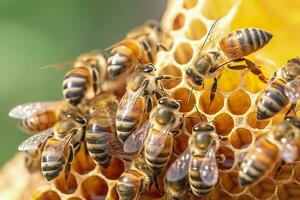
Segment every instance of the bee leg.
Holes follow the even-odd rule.
[[[218,85],[218,79],[216,78],[214,78],[214,81],[212,87],[211,86],[210,101],[208,107],[210,107],[213,100],[214,100],[216,91],[217,91],[217,85],[218,87],[217,83]]]
[[[71,167],[71,164],[74,158],[74,150],[72,145],[69,145],[69,154],[68,158],[64,171],[64,176],[65,184],[68,180]]]
[[[194,89],[194,85],[193,85],[190,90],[188,98],[188,104],[190,102],[192,93]]]
[[[287,118],[291,111],[292,112],[293,110],[293,112],[296,117],[296,113],[295,110],[294,110],[297,104],[298,103],[292,103],[288,111],[285,115],[285,118]]]
[[[163,51],[168,51],[172,48],[167,48],[166,46],[161,43],[157,43],[156,47],[157,45],[157,50],[158,52],[161,48]]]
[[[262,72],[259,68],[259,66],[256,66],[255,63],[254,63],[251,61],[247,59],[245,59],[245,64],[246,62],[247,67],[253,74],[257,75],[260,80],[264,83],[268,83],[268,79],[264,76]]]
[[[92,67],[92,71],[93,83],[93,90],[95,95],[95,97],[98,91],[98,72],[96,68],[94,67]]]
[[[135,200],[139,200],[140,195],[142,192],[144,188],[143,184],[144,186],[144,181],[142,178],[140,186],[134,199]]]
[[[146,101],[146,108],[145,109],[147,113],[150,113],[153,107],[153,103],[151,98],[148,96],[145,97]]]
[[[151,49],[149,43],[144,41],[142,43],[143,48],[145,51],[150,62],[153,63],[154,59],[151,53]]]

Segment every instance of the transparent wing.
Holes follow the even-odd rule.
[[[208,150],[202,163],[199,169],[200,174],[201,178],[205,184],[211,186],[216,184],[218,180],[218,168],[215,153],[215,147],[213,147]]]
[[[62,101],[55,101],[51,102],[40,102],[28,103],[20,105],[19,105],[14,108],[9,112],[9,116],[13,118],[22,119],[29,117],[33,115],[38,114],[49,110],[56,109],[60,104],[61,106]]]
[[[38,149],[39,146],[44,143],[47,139],[53,135],[53,132],[52,127],[30,137],[21,143],[18,148],[19,151],[30,151]]]
[[[191,156],[192,156],[190,148],[187,148],[174,162],[170,167],[167,172],[166,179],[171,182],[175,182],[182,179],[183,178],[188,174],[189,164],[190,164]]]
[[[287,83],[284,90],[285,94],[289,99],[291,102],[296,103],[300,100],[300,78],[298,78],[294,80]]]
[[[282,143],[281,150],[281,158],[287,163],[291,163],[295,161],[297,159],[298,155],[298,149],[295,143],[291,140],[286,140],[286,141]]]
[[[124,151],[127,153],[134,153],[138,151],[144,143],[145,139],[146,138],[148,133],[150,129],[152,124],[151,124],[149,120],[143,125],[143,126],[138,129],[131,134],[127,139],[124,144]]]

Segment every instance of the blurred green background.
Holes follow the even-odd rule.
[[[62,98],[61,85],[64,75],[65,70],[59,70],[52,68],[41,70],[40,67],[50,64],[58,63],[76,58],[79,54],[96,49],[101,50],[117,41],[122,39],[129,30],[141,24],[148,19],[161,19],[161,17],[166,5],[166,0],[92,0],[88,1],[80,0],[54,0],[50,1],[42,0],[38,1],[0,0],[0,64],[1,68],[0,85],[0,125],[1,129],[0,150],[0,166],[16,153],[18,144],[28,136],[27,134],[22,132],[17,129],[17,120],[10,119],[7,114],[12,107],[26,102],[30,102],[50,100],[57,100]]]

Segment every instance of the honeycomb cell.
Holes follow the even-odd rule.
[[[66,200],[84,200],[78,197],[71,197]]]
[[[248,114],[247,117],[247,121],[248,125],[252,127],[253,128],[263,129],[269,124],[269,120],[257,120],[256,117],[256,112],[252,112]]]
[[[229,96],[227,103],[229,111],[233,114],[237,115],[241,115],[247,112],[251,105],[251,100],[249,96],[246,92],[242,90],[238,90],[238,91],[233,93],[233,94]]]
[[[230,195],[229,195],[225,192],[220,189],[221,188],[217,188],[215,189],[209,194],[207,199],[212,200],[227,200],[232,199]]]
[[[96,165],[95,164],[89,155],[87,150],[85,144],[82,144],[80,150],[76,155],[74,160],[72,164],[72,168],[78,173],[81,174],[85,174],[91,171],[95,168]]]
[[[190,137],[184,134],[180,134],[179,136],[175,137],[175,142],[174,149],[175,153],[179,154],[183,152],[187,147],[189,138]]]
[[[65,181],[65,179],[64,175],[60,176],[56,179],[55,179],[54,183],[57,189],[61,192],[67,194],[71,194],[75,192],[77,188],[77,182],[75,176],[73,174],[69,174],[68,180]]]
[[[193,50],[190,44],[188,43],[180,43],[176,48],[174,54],[174,58],[177,63],[183,65],[183,64],[187,64],[191,59],[193,55]]]
[[[33,197],[32,199],[37,200],[61,200],[60,196],[54,191],[50,190],[46,191],[38,195]]]
[[[261,180],[261,181],[254,185],[250,186],[250,191],[253,196],[259,199],[267,199],[271,198],[274,194],[276,190],[276,184],[269,178],[265,178]]]
[[[227,1],[221,0],[205,0],[204,3],[203,8],[202,6],[201,12],[203,15],[204,16],[209,19],[215,20],[226,15],[232,7],[235,1],[236,0],[225,0]]]
[[[183,5],[183,6],[185,9],[189,9],[193,8],[197,5],[198,1],[199,0],[184,0]]]
[[[245,191],[246,188],[244,187],[240,187],[239,183],[238,182],[238,174],[234,172],[228,172],[230,173],[225,173],[221,175],[221,183],[224,189],[229,193],[235,195],[240,194]]]
[[[300,199],[300,185],[294,182],[289,182],[291,183],[287,183],[280,185],[277,191],[277,196],[279,199],[280,200],[285,200],[290,199],[295,200]]]
[[[223,68],[221,74],[221,76],[218,81],[218,90],[222,91],[223,92],[230,92],[236,89],[240,86],[241,80],[241,72],[236,70],[231,70],[227,68]]]
[[[190,94],[190,90],[185,88],[177,88],[171,95],[171,97],[177,100],[181,101],[180,112],[187,112],[191,111],[194,107],[194,105],[196,101],[195,97],[193,93]],[[190,99],[189,100],[189,95],[190,95]]]
[[[206,34],[207,30],[205,25],[201,20],[197,19],[194,19],[190,21],[188,28],[185,34],[188,39],[193,40],[198,40],[200,39]]]
[[[223,159],[222,160],[218,162],[218,168],[221,170],[228,170],[232,168],[235,160],[235,156],[233,150],[225,146],[221,146],[217,151],[217,156],[219,156]]]
[[[294,175],[295,179],[299,184],[300,182],[300,165],[299,164],[295,167],[294,171]]]
[[[253,93],[257,93],[263,90],[266,86],[266,84],[260,81],[259,78],[250,72],[249,72],[245,75],[244,79],[245,89],[250,92]]]
[[[200,106],[203,111],[207,114],[209,114],[211,115],[216,113],[222,109],[224,105],[224,98],[222,94],[218,92],[216,92],[215,97],[211,103],[210,100],[210,90],[206,90],[201,94],[200,99]]]
[[[232,132],[229,137],[229,140],[231,144],[234,148],[239,149],[247,148],[252,142],[252,133],[248,129],[242,128],[238,128]]]
[[[244,195],[240,195],[238,198],[238,200],[253,200],[255,199],[251,196],[247,194],[242,194]]]
[[[171,65],[167,65],[169,66],[164,67],[160,70],[159,75],[170,75],[174,78],[167,80],[161,80],[161,82],[164,88],[167,89],[171,89],[175,87],[180,83],[182,79],[182,75],[181,70],[176,67],[177,66]]]
[[[108,199],[118,200],[119,198],[119,196],[117,192],[116,185],[111,189],[110,194],[110,198]]]
[[[192,134],[192,130],[193,126],[197,125],[198,123],[205,122],[203,123],[207,122],[207,119],[205,115],[201,113],[200,112],[200,117],[197,112],[193,112],[195,113],[190,114],[187,116],[185,116],[185,130],[190,134]]]
[[[102,168],[100,169],[102,174],[107,178],[113,180],[117,180],[121,175],[124,171],[125,169],[123,161],[117,158],[113,157],[111,160],[110,164],[107,168],[107,169]]]
[[[274,175],[274,179],[278,181],[284,181],[290,179],[292,175],[293,171],[293,167],[290,165],[286,164],[284,165],[280,164],[276,169]],[[296,179],[296,175],[295,173],[295,177]]]
[[[229,134],[233,128],[234,127],[234,123],[232,117],[226,113],[222,113],[220,114],[214,118],[213,122],[215,126],[216,130],[216,132],[218,135],[225,136]]]
[[[173,30],[177,30],[181,29],[184,25],[185,21],[185,15],[183,13],[179,13],[174,19],[173,24]]]
[[[85,200],[103,200],[106,198],[108,191],[108,186],[106,182],[101,178],[97,176],[90,176],[82,182],[81,187],[81,193]]]

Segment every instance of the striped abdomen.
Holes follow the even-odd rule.
[[[49,111],[51,110],[41,113],[37,114],[24,119],[21,121],[20,126],[21,129],[30,131],[31,132],[40,132],[44,130],[54,126],[54,125],[58,120],[58,116],[56,112],[57,111]]]
[[[86,92],[89,87],[92,86],[92,74],[88,67],[74,67],[67,73],[64,79],[63,84],[63,93],[64,97],[68,100],[70,104],[75,105],[79,104],[85,95]]]
[[[142,122],[145,114],[145,102],[143,97],[139,97],[135,103],[130,110],[125,110],[124,107],[123,103],[129,102],[125,99],[120,102],[122,102],[119,107],[117,111],[116,118],[116,125],[117,135],[121,142],[125,142],[129,135],[135,130],[137,129]],[[128,99],[128,97],[126,96],[122,97]]]
[[[272,37],[272,34],[267,32],[266,31],[254,28],[242,28],[244,29],[239,29],[234,31],[230,33],[225,37],[220,40],[219,44],[222,50],[229,59],[234,59],[243,57],[248,55],[258,50],[264,46],[269,42]]]
[[[278,80],[273,81],[265,90],[260,99],[257,105],[257,119],[261,120],[266,119],[272,117],[279,112],[289,103],[289,99],[286,96],[284,92],[285,82],[280,79],[276,79]]]
[[[119,46],[117,46],[112,49],[110,57],[108,59],[107,71],[108,75],[111,79],[113,79],[119,76],[128,71],[133,71],[138,58],[140,57],[140,45],[136,42],[130,40],[126,40]]]
[[[192,157],[191,160],[189,171],[189,179],[190,187],[194,195],[195,195],[199,197],[207,195],[214,187],[214,185],[208,185],[206,184],[202,181],[199,168],[200,168],[201,164],[205,158],[197,157]]]
[[[166,133],[167,134],[168,134],[167,138],[162,147],[159,140],[161,136],[160,137],[161,132],[152,128],[148,134],[147,140],[145,142],[145,147],[144,151],[145,159],[147,165],[152,172],[159,175],[163,169],[167,166],[167,164],[170,159],[172,153],[173,147],[173,141],[172,134]]]
[[[113,130],[112,126],[108,126],[106,127],[96,122],[98,121],[94,119],[90,119],[87,126],[86,131],[86,140],[87,148],[89,152],[90,155],[95,162],[97,164],[105,168],[109,166],[111,158],[111,156],[106,153],[106,148],[108,144],[107,137],[105,137],[105,134],[112,134]]]
[[[244,186],[247,185],[251,184],[257,181],[262,177],[270,170],[271,170],[274,165],[279,159],[279,151],[278,147],[270,142],[269,140],[265,139],[261,139],[256,142],[255,146],[246,156],[240,167],[239,176],[240,185]]]
[[[122,174],[118,180],[117,185],[117,191],[119,195],[120,200],[134,200],[144,188],[142,187],[144,186],[143,184],[145,180],[144,175],[140,172],[136,170],[132,170],[131,169],[127,170]]]
[[[188,194],[187,194],[189,190],[188,189],[189,184],[188,176],[186,176],[181,179],[177,181],[173,182],[166,180],[167,184],[168,192],[167,190],[167,195],[168,199],[177,200],[184,200],[188,198]]]

